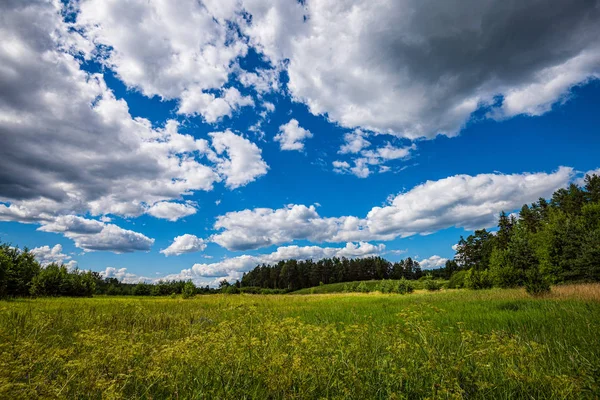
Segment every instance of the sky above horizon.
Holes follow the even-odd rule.
[[[291,258],[358,257],[379,255],[393,261],[412,256],[426,268],[436,268],[452,257],[458,238],[480,228],[494,228],[501,210],[510,213],[573,182],[578,183],[586,172],[600,171],[600,2],[586,0],[505,2],[497,0],[446,1],[262,0],[130,0],[24,1],[10,0],[0,3],[0,203],[0,241],[32,249],[42,263],[59,262],[130,282],[188,278],[201,285],[236,279],[257,265]]]

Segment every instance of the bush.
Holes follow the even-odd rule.
[[[368,286],[363,280],[356,288],[356,290],[357,292],[366,293],[370,292],[370,290]]]
[[[465,281],[466,271],[457,271],[452,274],[448,283],[448,288],[463,288],[465,285]]]
[[[223,293],[228,294],[240,294],[240,290],[237,286],[233,285],[229,285],[231,286],[224,287],[221,289]]]
[[[394,292],[395,286],[394,282],[390,280],[382,280],[380,284],[379,285],[379,291],[382,293],[390,293]]]
[[[525,284],[525,288],[527,293],[533,296],[541,296],[549,293],[551,289],[549,282],[545,279],[537,268],[528,271],[526,280]]]
[[[413,292],[414,291],[414,287],[412,283],[404,278],[402,278],[402,279],[396,282],[395,288],[395,292],[401,294],[408,294]]]
[[[196,293],[196,287],[191,280],[188,280],[184,285],[182,292],[182,296],[185,300],[186,299],[193,297]]]
[[[488,270],[479,271],[474,269],[470,269],[466,272],[465,279],[465,287],[471,289],[475,290],[486,289],[492,288],[493,284],[491,275]]]
[[[424,282],[425,289],[426,289],[429,291],[438,291],[441,289],[442,285],[441,283],[431,278],[427,279]]]

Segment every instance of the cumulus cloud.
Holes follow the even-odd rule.
[[[122,268],[108,267],[104,270],[99,273],[105,278],[115,278],[124,283],[136,283],[145,282],[150,283],[159,280],[157,277],[157,279],[141,276],[131,273],[127,272],[127,268]]]
[[[267,163],[263,160],[261,155],[262,151],[252,142],[228,130],[224,132],[216,132],[210,133],[212,140],[212,144],[217,154],[224,157],[211,156],[216,165],[216,169],[225,179],[226,186],[233,189],[244,185],[267,173],[268,167]]]
[[[437,255],[434,255],[430,257],[422,260],[418,261],[422,269],[426,270],[429,269],[435,269],[440,268],[445,266],[445,262],[449,260],[447,258],[443,258]]]
[[[78,262],[72,259],[72,257],[66,254],[62,253],[63,249],[61,244],[57,244],[51,248],[49,245],[33,248],[31,252],[42,266],[46,266],[52,263],[59,264],[64,264],[70,269],[75,268]]]
[[[176,221],[187,216],[193,215],[197,212],[196,208],[191,204],[186,204],[170,202],[159,202],[151,206],[146,212],[151,215],[157,218],[166,219],[170,221]]]
[[[124,2],[117,0],[85,0],[77,3],[76,27],[101,50],[95,50],[98,59],[113,70],[124,83],[150,97],[155,95],[165,99],[180,99],[180,113],[202,113],[207,120],[214,120],[231,112],[232,104],[226,95],[217,98],[206,91],[221,88],[228,80],[228,75],[236,70],[236,59],[247,52],[247,46],[244,40],[240,40],[234,29],[229,29],[226,19],[233,17],[235,2],[207,1],[201,3],[193,0],[178,1],[176,8],[171,2],[165,0],[153,1],[135,0]]]
[[[0,30],[4,39],[0,56],[3,67],[0,71],[1,98],[0,105],[0,174],[3,184],[0,190],[0,201],[12,203],[1,208],[5,219],[33,221],[54,215],[90,212],[94,215],[109,214],[136,216],[144,212],[145,208],[161,201],[175,199],[198,190],[211,190],[222,174],[233,187],[252,181],[256,172],[263,174],[265,165],[256,146],[248,141],[229,132],[213,134],[213,145],[219,154],[224,148],[221,137],[244,144],[242,151],[252,154],[249,160],[260,164],[259,168],[249,168],[242,179],[228,176],[236,171],[224,167],[237,158],[233,144],[229,159],[210,157],[219,168],[202,164],[201,159],[213,153],[208,141],[179,133],[177,122],[171,120],[156,129],[147,119],[131,117],[125,101],[116,99],[99,74],[91,74],[81,70],[79,61],[69,52],[73,40],[84,40],[63,22],[58,4],[42,2],[29,5],[18,2],[3,3],[3,23]]]
[[[339,154],[358,153],[363,149],[370,146],[371,143],[365,139],[366,134],[362,130],[357,129],[352,132],[344,134],[344,144],[340,148],[338,152]]]
[[[417,0],[346,1],[314,0],[295,5],[255,0],[244,2],[244,8],[253,15],[250,26],[244,29],[254,44],[275,64],[287,59],[288,87],[294,99],[306,103],[313,114],[322,114],[346,127],[360,127],[380,133],[388,133],[408,138],[433,137],[438,134],[455,135],[480,106],[491,107],[490,117],[502,118],[520,114],[539,115],[549,110],[553,103],[565,101],[571,87],[600,76],[600,10],[595,2],[554,0],[549,2],[508,3],[497,0],[448,1],[443,3]]]
[[[167,256],[176,255],[180,255],[185,253],[189,253],[203,251],[207,247],[206,242],[202,239],[194,235],[189,234],[185,234],[180,236],[175,237],[173,242],[168,248],[159,251]]]
[[[65,237],[73,240],[76,247],[83,249],[85,251],[110,251],[118,254],[139,251],[149,251],[155,240],[140,233],[122,228],[116,225],[95,220],[86,219],[78,216],[69,215],[67,216],[60,216],[49,222],[43,222],[38,230],[46,232],[62,233]]]
[[[182,96],[181,102],[178,113],[190,115],[197,114],[202,115],[205,121],[209,123],[213,123],[218,121],[225,116],[232,116],[232,113],[245,106],[253,106],[255,101],[249,96],[242,96],[238,89],[234,88],[228,88],[223,91],[222,97],[217,97],[211,93],[205,93],[201,91],[186,91]]]
[[[334,242],[387,240],[419,234],[424,235],[454,226],[469,229],[489,227],[495,225],[499,213],[516,209],[541,197],[549,197],[556,189],[566,186],[573,176],[573,168],[562,167],[552,173],[499,174],[457,175],[435,181],[428,181],[413,188],[407,192],[390,197],[387,205],[372,208],[364,218],[353,216],[323,217],[318,214],[314,206],[290,205],[280,209],[259,208],[228,213],[217,218],[214,228],[222,231],[212,236],[213,241],[230,250],[247,250],[298,240],[309,240],[315,242]]]
[[[122,81],[146,95],[180,100],[179,113],[201,113],[207,121],[216,121],[234,109],[222,91],[232,75],[244,86],[260,94],[280,90],[279,73],[285,69],[289,77],[288,90],[294,99],[305,103],[313,114],[322,114],[345,127],[358,128],[410,138],[431,138],[438,134],[456,135],[478,108],[487,107],[491,118],[505,118],[520,114],[539,115],[567,99],[572,87],[600,76],[600,46],[596,40],[600,33],[600,11],[595,3],[582,0],[567,2],[558,0],[521,4],[490,0],[449,1],[442,4],[416,0],[345,1],[313,0],[304,2],[253,0],[203,1],[183,0],[175,8],[166,0],[152,1],[85,0],[75,3],[78,12],[75,26],[91,44],[82,40],[75,41],[84,53],[97,59],[116,72]],[[250,46],[264,55],[272,67],[247,72],[239,66],[239,58],[245,56]]]
[[[274,140],[280,142],[280,150],[295,150],[300,151],[304,149],[304,140],[313,137],[313,134],[309,131],[301,127],[296,119],[291,119],[288,123],[280,126],[279,128],[279,132],[274,138]]]
[[[79,56],[95,46],[63,20],[61,2],[2,2],[2,21],[0,33],[4,39],[0,47],[0,153],[0,220],[40,223],[52,223],[57,216],[89,213],[94,216],[111,214],[128,217],[138,216],[145,212],[175,220],[177,216],[190,215],[193,210],[189,204],[165,203],[200,191],[211,191],[215,183],[224,179],[230,188],[239,187],[266,173],[266,165],[260,155],[260,149],[248,140],[228,131],[213,133],[211,141],[180,133],[178,121],[168,120],[161,126],[153,126],[149,120],[131,116],[126,102],[115,97],[100,74],[89,73],[81,69]],[[121,8],[122,2],[82,2],[79,17],[85,20],[93,7],[109,7],[112,11],[100,10],[98,16],[104,16],[109,23],[115,22],[112,18],[133,17]],[[107,32],[100,26],[89,26],[94,32],[85,30],[84,35],[94,41],[104,34],[122,34],[128,27]],[[235,88],[224,90],[224,99],[238,105],[249,102]],[[146,88],[148,93],[167,89],[171,83],[169,76],[160,74],[166,81],[155,82],[156,91],[141,81],[135,85]],[[123,73],[126,77],[142,59],[128,59]],[[115,68],[118,57],[126,57],[114,49],[106,61]],[[153,19],[152,12],[145,14],[144,5],[140,3],[140,17]],[[144,42],[144,51],[157,45]],[[132,41],[139,41],[140,37],[124,35]],[[112,15],[116,8],[127,15]],[[107,228],[105,232],[118,232],[117,228]],[[178,76],[185,72],[171,71]]]

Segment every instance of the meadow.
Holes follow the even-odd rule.
[[[528,296],[523,289],[417,291],[412,294],[348,293],[304,295],[210,295],[191,298],[141,297],[45,298],[0,301],[0,398],[21,399],[47,398],[158,399],[206,399],[326,398],[373,399],[467,398],[472,399],[507,398],[598,398],[600,394],[600,284],[556,286],[549,295],[537,298]]]

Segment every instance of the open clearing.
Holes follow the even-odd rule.
[[[356,294],[293,295],[224,295],[198,296],[190,300],[171,298],[100,297],[85,299],[61,298],[0,301],[0,398],[357,398],[597,398],[600,394],[600,285],[557,286],[547,298],[531,298],[521,289],[497,289],[481,291],[451,290],[434,293],[418,292],[410,295]]]

